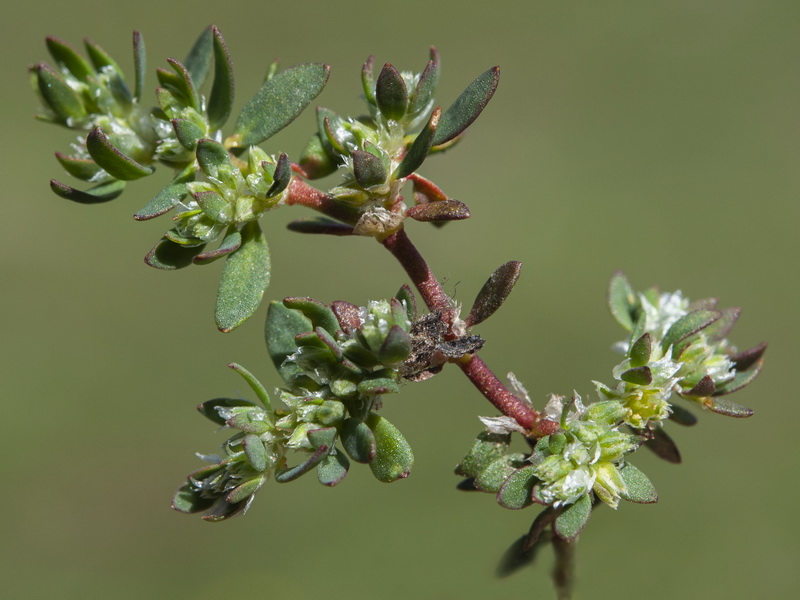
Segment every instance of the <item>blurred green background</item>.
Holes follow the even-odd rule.
[[[163,170],[108,204],[87,208],[56,198],[47,187],[49,177],[66,178],[51,153],[67,150],[73,134],[32,120],[37,108],[24,68],[47,57],[43,40],[49,33],[76,44],[89,35],[131,70],[131,30],[144,32],[151,72],[169,56],[182,58],[203,27],[216,22],[226,37],[236,68],[238,107],[255,91],[268,63],[329,62],[333,75],[317,103],[347,114],[361,112],[359,67],[370,53],[403,69],[422,69],[431,43],[440,48],[443,64],[439,100],[447,106],[476,74],[497,63],[503,69],[498,93],[458,149],[427,162],[421,172],[472,209],[473,218],[439,230],[413,222],[407,228],[451,294],[468,305],[492,269],[510,259],[524,262],[523,277],[503,310],[481,327],[485,360],[501,374],[514,370],[539,403],[551,392],[592,392],[591,379],[608,380],[617,358],[609,346],[622,336],[603,303],[607,279],[622,268],[637,289],[654,284],[745,308],[731,339],[742,348],[769,340],[765,373],[735,399],[757,410],[750,421],[703,414],[696,429],[671,429],[685,457],[683,466],[667,465],[644,451],[635,458],[661,491],[658,505],[598,509],[580,542],[578,598],[776,598],[800,589],[796,386],[798,323],[798,202],[800,151],[800,4],[795,1],[675,0],[664,2],[431,2],[179,3],[28,0],[4,7],[2,160],[7,228],[1,253],[2,367],[0,578],[6,598],[223,598],[230,594],[252,597],[421,599],[550,597],[550,552],[534,567],[503,581],[493,578],[494,564],[507,546],[527,529],[536,511],[503,511],[489,495],[457,493],[452,469],[481,427],[475,415],[493,413],[455,368],[386,400],[385,413],[411,440],[418,460],[411,478],[390,486],[376,483],[365,468],[354,468],[342,486],[326,490],[310,477],[287,486],[267,485],[246,517],[215,525],[170,511],[168,502],[184,476],[199,464],[192,452],[214,452],[225,437],[194,411],[195,404],[212,397],[248,392],[226,363],[240,361],[273,388],[280,383],[264,352],[261,329],[265,311],[231,335],[216,333],[212,315],[219,265],[166,274],[146,267],[140,259],[168,226],[167,219],[136,224],[130,217],[167,179]],[[286,222],[309,213],[286,208],[263,219],[275,262],[269,298],[300,295],[357,302],[390,295],[405,281],[404,273],[372,240],[305,237],[285,231]],[[314,123],[310,110],[265,146],[297,157]]]

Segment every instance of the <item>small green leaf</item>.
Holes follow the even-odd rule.
[[[407,284],[403,284],[399,290],[395,295],[395,297],[405,308],[408,319],[412,322],[416,319],[417,313],[417,308],[415,296],[411,287]]]
[[[228,119],[232,109],[234,98],[234,78],[232,62],[225,42],[217,26],[212,26],[215,73],[214,80],[208,103],[207,112],[209,119],[209,124],[212,129],[220,129]]]
[[[336,171],[339,165],[326,148],[331,145],[326,139],[324,144],[319,133],[314,133],[309,140],[300,157],[299,165],[302,170],[305,177],[312,180],[324,177]]]
[[[285,363],[287,357],[297,351],[295,339],[298,334],[314,330],[310,320],[299,311],[288,308],[282,303],[273,300],[270,304],[265,325],[265,337],[269,354],[275,366],[284,380],[288,384],[301,371],[295,363]]]
[[[253,468],[257,471],[262,472],[266,470],[270,463],[268,454],[265,446],[263,442],[257,435],[250,433],[245,436],[242,441],[242,446],[248,461]]]
[[[737,307],[720,310],[721,315],[720,319],[715,322],[704,331],[710,342],[718,342],[724,339],[729,333],[740,317],[741,309]]]
[[[375,98],[378,108],[385,118],[399,121],[405,115],[408,105],[408,92],[403,77],[392,64],[386,63],[379,74],[377,78],[375,89]]]
[[[347,418],[342,425],[341,434],[342,444],[345,450],[350,457],[357,462],[366,464],[372,462],[376,456],[376,440],[375,436],[369,427],[364,423],[352,418]]]
[[[492,493],[498,493],[506,479],[518,469],[526,464],[525,458],[524,454],[516,453],[501,457],[493,462],[481,472],[475,480],[475,487],[483,492]]]
[[[254,314],[260,303],[270,279],[270,256],[265,238],[257,221],[250,221],[241,229],[242,239],[241,247],[227,258],[220,282],[215,311],[216,322],[219,329],[226,333],[237,327]]]
[[[476,478],[495,461],[503,457],[507,453],[511,438],[510,434],[499,434],[482,431],[477,437],[472,447],[468,453],[455,469],[455,474],[465,477],[472,478]]]
[[[230,165],[230,157],[228,152],[222,144],[210,139],[204,138],[197,141],[196,155],[197,160],[201,168],[206,175],[216,176],[219,167],[223,165]]]
[[[647,365],[649,362],[652,350],[652,343],[650,333],[645,333],[632,344],[629,354],[632,367],[641,367]]]
[[[404,178],[414,172],[422,165],[428,154],[431,148],[434,136],[439,124],[441,116],[441,108],[437,107],[433,112],[428,122],[425,127],[417,136],[414,141],[408,149],[402,161],[398,166],[394,173],[394,178]]]
[[[134,97],[137,102],[141,101],[143,96],[143,92],[146,69],[146,53],[144,41],[142,34],[138,31],[133,31],[133,38],[134,66],[135,79],[134,92]]]
[[[87,182],[92,180],[95,184],[99,181],[105,182],[109,180],[108,176],[102,173],[102,168],[90,159],[74,157],[65,155],[56,151],[55,155],[62,167],[72,176]]]
[[[175,72],[175,77],[171,77],[161,80],[162,70],[157,71],[162,86],[168,88],[172,87],[171,91],[181,98],[191,107],[198,111],[202,108],[202,104],[200,96],[194,85],[191,75],[185,66],[178,60],[171,58],[167,58],[167,62]]]
[[[187,482],[180,487],[176,493],[172,501],[171,506],[174,510],[188,514],[192,514],[205,511],[211,508],[217,500],[216,498],[205,498],[200,495],[200,491],[194,487],[191,483]]]
[[[383,184],[386,180],[388,174],[381,159],[370,152],[358,150],[354,150],[351,154],[353,161],[353,174],[358,184],[363,188],[368,188],[372,186]]]
[[[743,406],[724,398],[710,397],[712,398],[706,398],[703,403],[708,409],[715,413],[733,417],[736,418],[746,418],[752,416],[755,412],[751,409]]]
[[[187,246],[178,244],[164,237],[155,245],[145,257],[145,263],[152,267],[164,270],[174,270],[186,267],[192,264],[193,258],[203,251],[205,244],[201,244],[197,246]]]
[[[410,354],[412,347],[412,342],[409,334],[397,325],[393,325],[387,334],[378,352],[378,357],[381,363],[388,366],[400,365]]]
[[[317,465],[317,473],[319,481],[324,485],[332,487],[344,479],[348,472],[350,464],[344,452],[338,450],[334,453],[332,452],[326,455],[322,461]]]
[[[535,468],[533,465],[528,465],[513,472],[505,481],[500,488],[497,494],[497,501],[502,507],[513,510],[521,509],[532,504],[532,493],[533,487],[538,481],[534,474]]]
[[[370,413],[366,423],[375,436],[376,450],[375,459],[369,463],[373,474],[379,481],[389,483],[407,477],[410,473],[414,460],[412,449],[404,437],[397,428],[386,419],[374,413]]]
[[[284,483],[292,481],[303,475],[322,462],[331,449],[323,445],[315,451],[306,461],[294,467],[286,469],[276,473],[275,480],[280,483]]]
[[[307,437],[312,446],[315,450],[324,447],[331,449],[335,443],[336,439],[338,435],[338,431],[336,427],[326,427],[324,428],[309,430],[307,433]]]
[[[363,64],[361,74],[362,86],[367,102],[374,105],[376,103],[375,96],[375,88],[374,73],[373,69],[375,56],[370,55],[365,63]]]
[[[473,81],[447,110],[443,113],[433,141],[433,146],[439,146],[459,136],[479,115],[492,97],[497,87],[499,80],[499,67],[494,67],[486,71]]]
[[[399,385],[392,379],[384,377],[374,377],[372,378],[363,380],[359,382],[357,388],[359,393],[368,396],[375,396],[392,393],[398,393],[400,389]]]
[[[60,123],[68,125],[74,120],[81,119],[87,114],[80,96],[69,86],[61,75],[45,64],[40,64],[35,68],[38,82],[38,88],[44,100],[53,112]]]
[[[196,408],[201,414],[213,422],[221,426],[226,425],[226,419],[222,417],[217,409],[218,407],[225,408],[250,407],[257,406],[251,402],[242,399],[220,398],[217,398],[200,403]]]
[[[252,373],[237,363],[229,363],[227,366],[239,374],[248,384],[262,403],[265,408],[268,412],[272,412],[271,402],[267,392],[263,385]]]
[[[266,478],[263,476],[259,476],[243,483],[232,490],[225,497],[226,502],[233,504],[243,502],[257,492],[264,483]]]
[[[647,366],[642,366],[640,367],[635,367],[627,370],[620,375],[621,380],[635,385],[646,386],[652,383],[652,374],[651,369]]]
[[[104,50],[98,45],[87,38],[83,41],[88,55],[94,66],[95,70],[99,72],[105,67],[109,67],[118,72],[122,72],[115,60]]]
[[[554,523],[554,532],[562,539],[569,542],[575,540],[590,518],[592,510],[592,502],[589,494],[586,494],[559,514]]]
[[[120,195],[124,190],[126,185],[126,181],[116,180],[98,185],[85,191],[81,191],[59,182],[53,179],[50,183],[51,190],[60,197],[66,199],[83,204],[96,204],[106,202],[114,199]]]
[[[322,328],[331,334],[336,334],[341,328],[336,316],[330,306],[326,304],[308,297],[286,297],[283,302],[287,308],[299,310],[310,320],[314,328],[318,327]]]
[[[496,269],[484,284],[477,295],[466,321],[467,327],[471,327],[484,321],[495,313],[507,299],[516,283],[520,274],[522,263],[518,261],[509,261]]]
[[[636,503],[650,504],[658,502],[658,495],[655,488],[647,476],[641,471],[630,463],[627,463],[620,468],[619,472],[628,489],[619,495],[624,499]]]
[[[430,59],[422,73],[421,73],[411,98],[408,113],[415,116],[421,114],[429,105],[433,99],[438,82],[439,76],[439,55],[435,47],[430,47]]]
[[[231,227],[218,248],[211,251],[201,253],[194,257],[193,262],[199,265],[209,264],[236,251],[241,247],[242,237],[235,227]]]
[[[183,119],[172,119],[172,125],[179,143],[186,149],[191,151],[195,149],[199,140],[205,137],[206,131],[195,123],[189,120]]]
[[[665,352],[671,345],[673,347],[672,356],[676,357],[680,356],[681,351],[687,347],[687,342],[695,335],[721,318],[721,314],[719,311],[699,310],[687,314],[680,318],[672,324],[662,340],[662,348]]]
[[[64,67],[74,76],[79,80],[85,82],[90,78],[95,77],[95,72],[91,65],[82,57],[78,53],[72,46],[53,36],[48,36],[46,39],[46,46],[49,52],[58,65]]]
[[[213,26],[205,29],[199,36],[183,63],[190,74],[195,88],[199,89],[205,81],[210,67],[214,41],[213,36]]]
[[[157,217],[169,211],[182,201],[184,197],[188,194],[188,188],[185,183],[195,180],[196,168],[194,165],[190,165],[176,176],[173,180],[171,184],[159,191],[150,201],[147,205],[135,213],[133,217],[135,220],[142,221]]]
[[[272,136],[293,121],[321,91],[327,81],[329,73],[329,66],[320,64],[304,64],[279,73],[264,83],[252,99],[246,104],[237,120],[233,137],[238,148],[258,144]]]
[[[142,165],[116,148],[99,127],[95,127],[88,135],[86,139],[86,148],[93,159],[112,176],[118,179],[126,181],[139,179],[153,173],[155,168]]]
[[[608,305],[613,316],[623,328],[630,332],[633,329],[634,321],[633,315],[636,304],[636,297],[626,277],[621,271],[617,271],[613,276],[609,284],[608,297]]]

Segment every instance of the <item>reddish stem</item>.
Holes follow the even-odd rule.
[[[286,194],[285,201],[287,205],[293,205],[297,204],[305,206],[329,216],[352,225],[356,223],[358,217],[353,211],[348,209],[335,201],[333,197],[326,193],[319,190],[297,177],[293,177]]]
[[[403,230],[401,229],[384,240],[383,244],[402,265],[431,311],[440,311],[448,315],[452,309],[450,299],[444,291],[429,266]],[[479,391],[503,414],[514,419],[527,431],[533,430],[539,414],[518,398],[504,385],[484,362],[475,354],[457,361],[459,366]]]

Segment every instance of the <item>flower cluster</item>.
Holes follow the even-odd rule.
[[[404,288],[399,295],[405,300],[375,301],[362,308],[340,301],[329,306],[308,298],[290,298],[270,306],[267,325],[268,350],[287,386],[277,392],[282,406],[274,408],[263,386],[241,366],[230,365],[243,376],[260,400],[259,404],[240,399],[218,398],[199,405],[200,412],[216,423],[238,432],[223,445],[224,457],[203,457],[213,463],[191,474],[173,499],[173,507],[181,512],[203,513],[206,520],[223,520],[247,509],[255,494],[270,477],[281,483],[292,481],[315,468],[320,483],[335,486],[348,472],[351,460],[369,465],[375,478],[386,483],[408,476],[414,457],[406,439],[387,419],[377,414],[383,395],[400,391],[401,368],[413,345],[409,332],[415,314],[409,289]],[[301,454],[301,463],[288,467],[287,454],[291,451]]]

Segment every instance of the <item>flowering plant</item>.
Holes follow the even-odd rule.
[[[168,184],[133,215],[139,221],[174,213],[172,226],[146,255],[146,264],[165,271],[225,260],[216,300],[215,322],[223,333],[237,328],[255,313],[270,282],[271,256],[259,219],[277,207],[301,205],[320,213],[316,218],[292,221],[288,228],[299,233],[372,237],[402,264],[410,280],[391,298],[358,306],[342,300],[328,304],[303,296],[270,302],[265,330],[268,353],[284,384],[272,394],[244,366],[228,365],[243,377],[258,401],[218,397],[197,406],[202,415],[232,433],[219,455],[199,455],[207,464],[188,475],[171,502],[174,509],[218,522],[246,511],[269,478],[284,484],[313,470],[325,487],[340,484],[353,462],[366,464],[379,482],[394,482],[409,476],[415,459],[409,441],[381,412],[385,397],[438,374],[448,363],[457,366],[500,414],[480,418],[484,426],[455,471],[463,479],[458,488],[492,493],[504,509],[542,506],[529,531],[512,545],[498,568],[505,575],[532,561],[537,549],[550,542],[557,556],[554,578],[560,598],[571,596],[573,553],[578,536],[599,503],[617,509],[621,500],[651,504],[659,498],[649,478],[633,464],[633,453],[645,446],[672,463],[681,457],[665,429],[669,422],[691,426],[697,420],[684,405],[734,417],[750,417],[752,411],[726,398],[759,375],[766,344],[739,352],[726,338],[739,315],[739,309],[718,309],[715,298],[691,302],[679,292],[664,294],[653,288],[637,294],[621,272],[612,277],[608,297],[611,313],[625,331],[626,339],[616,345],[624,357],[611,371],[612,384],[595,381],[596,400],[555,395],[540,409],[513,373],[505,385],[478,355],[485,340],[472,331],[502,307],[520,275],[521,263],[512,260],[494,270],[464,317],[405,232],[407,219],[441,225],[471,217],[469,207],[417,172],[429,157],[454,147],[492,99],[500,79],[497,66],[484,71],[444,110],[435,99],[441,59],[434,48],[420,73],[401,72],[388,62],[377,73],[371,56],[362,67],[362,86],[368,114],[353,119],[318,107],[316,129],[295,163],[283,152],[269,153],[260,146],[293,121],[322,91],[330,73],[327,64],[306,64],[283,70],[270,64],[261,87],[245,105],[227,136],[222,131],[232,115],[234,88],[233,63],[219,29],[205,29],[183,61],[169,59],[157,72],[156,107],[144,106],[145,45],[141,34],[134,32],[134,81],[131,87],[115,60],[93,42],[86,42],[87,59],[66,43],[50,36],[45,42],[55,64],[30,67],[31,81],[45,108],[40,118],[80,133],[69,154],[55,153],[67,173],[91,185],[83,191],[52,179],[51,189],[62,198],[87,205],[115,200],[131,182],[154,174],[158,164],[173,171]],[[324,191],[308,183],[338,172],[338,183]],[[522,437],[525,451],[511,450],[514,436]],[[418,310],[413,285],[427,310]],[[213,69],[209,94],[202,90]],[[410,185],[411,203],[402,195]]]

